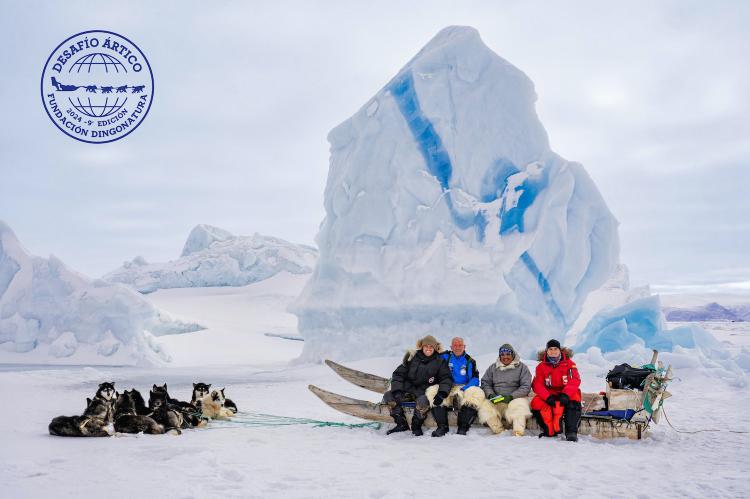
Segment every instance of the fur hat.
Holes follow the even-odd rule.
[[[561,349],[561,345],[559,341],[555,339],[552,339],[548,341],[546,345],[546,349],[548,349],[554,347]]]
[[[441,351],[441,346],[437,339],[431,335],[428,335],[418,340],[416,345],[417,349],[421,349],[425,345],[431,345],[437,352]]]

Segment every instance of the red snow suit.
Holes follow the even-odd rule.
[[[558,402],[551,408],[545,401],[552,395],[559,395],[563,393],[567,395],[571,401],[581,402],[580,377],[576,365],[570,358],[572,352],[566,348],[561,350],[561,360],[555,367],[549,362],[545,352],[540,352],[539,358],[540,362],[536,367],[535,376],[532,382],[532,390],[536,395],[530,404],[532,410],[540,411],[542,418],[547,426],[550,436],[560,433],[560,420],[565,408]]]

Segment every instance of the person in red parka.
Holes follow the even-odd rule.
[[[536,395],[531,403],[532,413],[542,429],[540,437],[545,436],[552,437],[561,433],[561,419],[564,420],[564,433],[568,441],[577,441],[577,434],[581,413],[581,393],[580,388],[581,380],[576,365],[572,360],[572,351],[566,348],[562,348],[559,341],[553,339],[548,341],[545,350],[539,353],[539,360],[532,383],[532,390]]]

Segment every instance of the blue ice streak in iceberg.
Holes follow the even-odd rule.
[[[436,178],[445,194],[446,202],[454,222],[459,228],[464,229],[474,226],[476,230],[479,241],[483,241],[487,222],[484,216],[480,213],[460,213],[456,208],[450,192],[450,181],[452,173],[452,166],[450,158],[439,135],[431,122],[422,111],[414,86],[413,76],[408,72],[393,81],[389,88],[417,144],[427,166],[427,170]]]
[[[500,234],[502,235],[515,228],[521,233],[525,231],[524,220],[524,216],[526,211],[533,203],[539,193],[547,187],[548,183],[548,168],[544,168],[539,178],[534,178],[530,177],[525,179],[520,186],[516,187],[516,191],[522,191],[517,203],[515,206],[507,210],[503,209],[500,214],[501,221]]]
[[[499,198],[505,190],[507,183],[509,177],[521,171],[509,160],[505,158],[498,158],[486,173],[483,180],[480,193],[480,198],[481,202],[486,203],[492,202]]]
[[[544,297],[548,307],[555,318],[559,320],[563,324],[567,326],[568,324],[563,314],[551,293],[551,288],[548,280],[538,267],[535,261],[528,252],[524,252],[521,256],[521,260],[529,271],[536,279],[536,281]]]
[[[447,205],[455,224],[462,229],[475,226],[480,243],[484,239],[487,222],[482,213],[464,214],[456,211],[450,190],[450,181],[452,174],[452,166],[450,158],[439,135],[430,121],[422,111],[414,85],[412,72],[406,72],[390,84],[389,88],[417,144],[429,171],[438,180],[445,195]],[[524,231],[523,218],[526,209],[531,205],[538,194],[547,184],[547,168],[539,179],[528,178],[516,189],[524,189],[516,206],[500,214],[501,220],[501,235],[514,227],[520,232]],[[518,168],[510,161],[501,159],[494,166],[488,182],[494,185],[494,189],[488,188],[486,181],[483,187],[482,200],[488,202],[496,199],[503,191],[509,177],[519,172]],[[558,320],[567,325],[563,314],[552,296],[549,282],[540,270],[531,256],[526,251],[521,257],[522,262],[535,278],[551,312]]]

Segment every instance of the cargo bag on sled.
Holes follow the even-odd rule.
[[[615,366],[607,375],[606,379],[612,389],[630,389],[643,390],[644,382],[649,375],[655,372],[655,370],[646,368],[635,368],[626,363]]]

